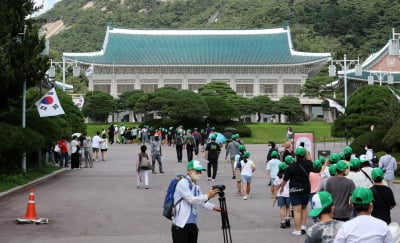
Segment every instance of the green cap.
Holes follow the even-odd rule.
[[[202,166],[201,162],[196,160],[191,160],[187,165],[187,170],[194,170],[201,171],[205,171],[205,170]]]
[[[236,138],[240,138],[240,135],[237,133],[235,134]]]
[[[331,155],[330,153],[329,160],[331,164],[335,164],[339,161],[339,157],[338,154],[334,153],[332,153]]]
[[[306,151],[304,147],[299,147],[297,148],[296,149],[295,154],[299,156],[305,156]]]
[[[313,168],[316,169],[322,168],[322,164],[320,160],[315,160],[313,163]]]
[[[282,162],[278,164],[279,171],[280,170],[284,170],[288,168],[288,165],[285,163]]]
[[[346,146],[344,149],[343,153],[346,155],[347,154],[352,154],[353,151],[351,147],[350,146]]]
[[[238,150],[241,151],[242,151],[246,150],[245,145],[242,145],[242,144],[238,146]]]
[[[384,173],[382,169],[380,168],[374,168],[371,172],[371,176],[374,181],[379,180],[384,178]]]
[[[285,157],[285,162],[288,164],[293,163],[295,159],[290,155],[289,155]]]
[[[352,158],[350,161],[349,167],[350,166],[352,168],[359,168],[360,166],[360,159],[356,158]]]
[[[320,155],[318,159],[323,165],[325,163],[326,157],[321,155],[321,157]]]
[[[336,175],[337,173],[336,168],[336,164],[331,164],[333,165],[330,165],[328,170],[329,170],[330,175]]]
[[[333,200],[332,195],[328,192],[324,191],[320,191],[322,192],[319,192],[312,197],[312,209],[308,215],[312,217],[318,217],[325,208],[333,204]]]
[[[346,162],[342,160],[340,160],[336,165],[336,170],[339,172],[341,172],[348,168],[348,166]]]
[[[271,152],[271,157],[278,157],[278,152],[274,150],[274,151]]]
[[[210,140],[216,140],[217,136],[216,134],[212,134],[210,138],[212,139]]]
[[[187,133],[191,133],[191,129],[187,129]]]
[[[245,151],[243,155],[245,158],[249,158],[251,154],[249,154],[251,153],[247,151],[246,152]]]
[[[371,190],[371,189],[364,187],[358,187],[353,191],[352,196],[352,203],[357,204],[367,204],[373,201],[374,201],[373,194]]]
[[[235,135],[234,133],[231,137],[231,139],[237,139],[236,133]]]
[[[343,152],[339,152],[338,154],[339,158],[339,160],[343,160],[344,158],[344,153]]]

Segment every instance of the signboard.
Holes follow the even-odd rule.
[[[302,146],[310,153],[311,157],[311,161],[315,160],[314,159],[315,152],[314,133],[310,132],[312,133],[294,133],[294,149],[296,149],[298,147]]]

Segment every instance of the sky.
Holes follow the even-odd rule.
[[[34,16],[37,16],[45,12],[53,7],[55,3],[59,2],[60,1],[62,0],[34,0],[36,6],[38,6],[43,5],[43,9],[42,9],[37,13],[34,14]]]

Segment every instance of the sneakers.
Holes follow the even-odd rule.
[[[293,231],[292,234],[297,236],[301,236],[302,235],[301,231]]]
[[[283,222],[280,224],[280,228],[286,228],[286,224],[287,223]]]
[[[211,178],[208,178],[208,181],[211,181]]]
[[[157,172],[153,171],[152,170],[152,174],[157,174]]]
[[[302,225],[304,226],[301,226],[301,233],[302,235],[306,234],[306,226]]]
[[[241,192],[239,190],[236,194],[236,195],[241,196]]]
[[[160,173],[164,173],[164,171],[160,171]]]
[[[211,179],[211,181],[215,181],[215,179]]]
[[[286,219],[285,222],[286,227],[290,227],[291,226],[290,221],[290,219]]]
[[[234,175],[233,174],[232,179],[236,179],[236,176]]]
[[[246,194],[243,198],[243,200],[247,200],[248,198],[248,196]]]

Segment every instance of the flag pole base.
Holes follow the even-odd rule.
[[[49,219],[46,218],[32,219],[17,218],[16,221],[19,224],[47,224],[49,223]]]

